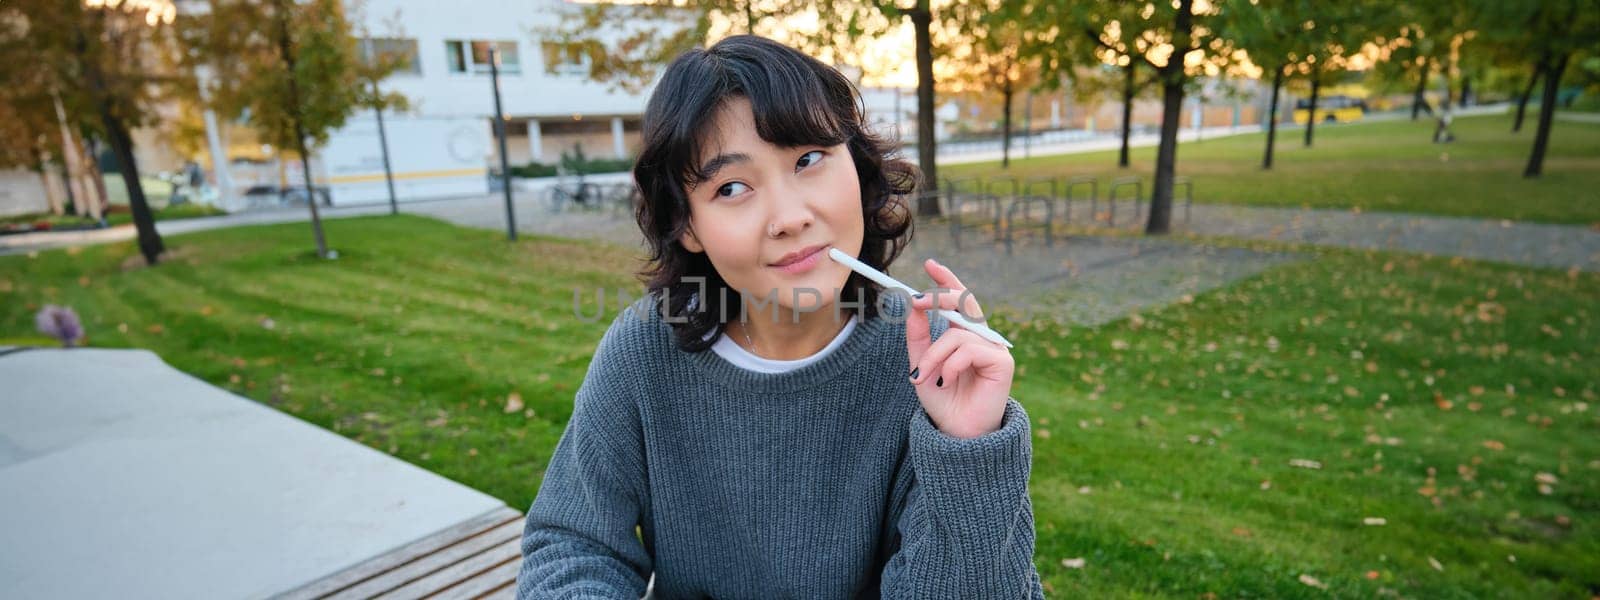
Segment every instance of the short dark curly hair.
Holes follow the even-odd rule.
[[[836,69],[783,44],[759,36],[737,35],[722,40],[709,48],[689,50],[672,61],[650,97],[642,123],[643,148],[632,171],[638,190],[634,214],[651,252],[647,266],[637,274],[645,281],[651,307],[670,317],[678,348],[694,353],[709,348],[721,334],[727,321],[742,314],[742,296],[719,276],[706,254],[689,252],[679,240],[690,224],[690,203],[685,190],[704,178],[697,163],[709,128],[719,108],[731,97],[745,97],[750,103],[759,137],[779,147],[847,145],[859,178],[864,225],[864,237],[859,260],[885,272],[915,234],[909,200],[919,186],[920,170],[897,155],[898,143],[870,131],[863,121],[864,109],[856,87]],[[882,287],[852,271],[837,300],[858,306],[862,320],[876,317]],[[706,296],[691,304],[703,288]]]

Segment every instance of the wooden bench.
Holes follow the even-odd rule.
[[[457,525],[275,597],[284,600],[321,599],[356,599],[377,598],[403,600],[428,597],[472,599],[487,598],[514,598],[515,580],[521,564],[520,542],[524,524],[523,514],[509,508],[502,508]]]

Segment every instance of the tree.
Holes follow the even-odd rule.
[[[1387,60],[1378,62],[1375,71],[1380,80],[1410,83],[1414,81],[1410,120],[1416,121],[1422,112],[1435,113],[1424,96],[1432,70],[1444,48],[1424,25],[1431,18],[1430,7],[1411,2],[1395,5],[1380,22],[1370,24],[1380,30],[1374,41],[1387,56]]]
[[[57,126],[53,100],[48,91],[51,86],[51,70],[30,68],[29,61],[21,58],[31,53],[27,19],[12,5],[0,6],[0,57],[19,60],[0,60],[0,79],[8,83],[0,89],[0,169],[18,168],[31,170],[38,174],[48,197],[51,212],[58,215],[64,212],[64,205],[57,196],[48,171],[55,157],[60,155],[61,139],[52,134]]]
[[[935,35],[946,31],[950,18],[934,8],[930,0],[916,0],[906,8],[887,0],[828,0],[817,2],[786,0],[758,4],[752,0],[712,0],[690,4],[664,0],[648,0],[638,4],[597,3],[564,12],[557,25],[532,31],[544,44],[548,70],[564,60],[579,56],[590,65],[589,79],[636,93],[652,84],[658,70],[684,51],[704,45],[709,39],[723,33],[753,33],[778,39],[822,60],[839,63],[855,52],[858,42],[889,33],[909,21],[913,30],[918,81],[917,94],[917,144],[923,191],[937,191],[938,183],[936,158],[934,62],[939,55]],[[783,30],[775,17],[803,13],[822,15],[813,31]],[[936,216],[941,212],[936,196],[924,195],[917,204],[918,216]],[[713,25],[728,22],[733,30],[720,33]]]
[[[1304,131],[1304,147],[1311,147],[1313,143],[1321,87],[1333,81],[1349,67],[1349,56],[1359,51],[1369,40],[1371,28],[1368,24],[1374,17],[1365,1],[1349,0],[1341,2],[1319,2],[1285,3],[1279,6],[1292,21],[1297,23],[1289,56],[1291,66],[1305,74],[1309,90],[1307,122]]]
[[[997,91],[1002,97],[1002,169],[1008,168],[1013,124],[1013,104],[1016,94],[1039,85],[1040,71],[1036,59],[1024,55],[1025,49],[1038,45],[1038,31],[1025,25],[1032,7],[1029,3],[1012,0],[969,0],[951,5],[949,9],[963,37],[972,41],[957,50],[948,58],[958,66],[957,74],[945,83],[952,91]]]
[[[1540,60],[1534,63],[1524,88],[1516,97],[1517,106],[1512,129],[1513,132],[1520,132],[1524,121],[1526,108],[1533,90],[1541,77],[1544,62]]]
[[[1525,56],[1536,57],[1543,87],[1538,124],[1533,146],[1523,174],[1527,179],[1541,176],[1556,106],[1556,97],[1568,65],[1574,55],[1600,49],[1600,10],[1596,10],[1591,0],[1527,0],[1518,2],[1496,2],[1486,3],[1481,21],[1485,35],[1497,43],[1504,43],[1521,50]]]
[[[1159,44],[1159,25],[1150,21],[1153,11],[1147,14],[1142,5],[1115,2],[1077,4],[1044,3],[1035,12],[1034,26],[1046,31],[1065,33],[1055,43],[1038,49],[1046,72],[1061,73],[1071,82],[1078,97],[1114,90],[1120,97],[1122,110],[1120,150],[1118,156],[1118,167],[1129,167],[1131,124],[1134,101],[1158,80],[1153,69],[1149,68],[1148,56]],[[1111,71],[1101,67],[1115,67]]]
[[[385,181],[390,203],[391,215],[399,214],[398,203],[394,186],[384,114],[391,111],[403,111],[409,109],[409,100],[403,95],[396,92],[383,92],[380,87],[382,80],[396,71],[410,67],[410,53],[385,45],[385,40],[373,38],[360,11],[362,7],[356,6],[354,21],[361,24],[358,28],[360,43],[359,61],[356,67],[357,78],[361,83],[358,104],[373,111],[379,135],[380,150],[385,174]],[[390,27],[392,36],[398,37],[402,35],[397,24]]]
[[[330,258],[321,224],[310,157],[353,113],[373,102],[368,84],[398,67],[398,61],[379,66],[362,63],[342,3],[338,0],[213,0],[209,10],[186,37],[189,60],[211,65],[217,72],[211,101],[220,115],[230,118],[244,116],[263,140],[279,148],[290,149],[297,155],[304,180],[318,257]]]
[[[1287,72],[1298,69],[1306,59],[1306,39],[1299,34],[1312,19],[1313,5],[1307,0],[1287,0],[1280,3],[1259,7],[1254,10],[1238,10],[1229,12],[1228,27],[1235,45],[1246,51],[1250,61],[1263,69],[1263,74],[1271,73],[1270,102],[1266,122],[1268,129],[1263,156],[1262,168],[1269,171],[1273,166],[1280,94]]]
[[[173,75],[167,71],[170,29],[177,8],[165,2],[115,3],[102,0],[17,0],[4,6],[6,22],[26,29],[26,44],[8,49],[6,62],[39,71],[28,86],[20,86],[16,93],[34,108],[25,110],[36,127],[43,94],[60,104],[68,135],[80,130],[100,138],[108,143],[128,193],[129,205],[138,238],[137,243],[148,265],[155,265],[166,248],[157,230],[141,183],[130,130],[153,121],[154,110]],[[61,147],[64,155],[75,149]],[[7,78],[8,85],[21,79]]]
[[[1153,25],[1140,37],[1151,42],[1152,51],[1136,58],[1155,71],[1162,91],[1162,118],[1150,212],[1145,233],[1156,235],[1169,233],[1177,151],[1177,135],[1186,86],[1191,80],[1190,68],[1200,68],[1207,59],[1206,51],[1211,50],[1211,60],[1221,62],[1228,60],[1231,54],[1223,34],[1226,20],[1222,7],[1209,3],[1207,12],[1196,12],[1194,0],[1177,0],[1174,4],[1154,3],[1144,5],[1141,15]],[[1113,13],[1106,13],[1087,21],[1098,26],[1092,33],[1097,44],[1103,48],[1116,49],[1102,34],[1119,23]]]

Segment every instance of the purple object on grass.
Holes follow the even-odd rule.
[[[39,312],[36,316],[36,326],[41,333],[56,338],[66,347],[71,347],[83,339],[83,329],[80,319],[70,307],[47,304]]]

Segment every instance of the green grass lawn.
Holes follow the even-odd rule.
[[[1532,145],[1534,127],[1526,124],[1522,133],[1510,133],[1511,116],[1460,117],[1453,126],[1458,140],[1448,144],[1432,144],[1433,120],[1376,122],[1316,126],[1314,147],[1304,148],[1300,129],[1279,131],[1274,169],[1260,169],[1266,134],[1260,132],[1179,145],[1177,173],[1193,178],[1197,202],[1409,212],[1561,223],[1600,224],[1600,123],[1555,122],[1543,177],[1529,181],[1521,176]],[[998,162],[943,166],[939,176],[946,178],[1015,176],[1023,180],[1043,176],[1094,175],[1104,182],[1118,176],[1137,175],[1152,178],[1156,147],[1133,148],[1131,168],[1117,169],[1115,151],[1013,160],[1010,169],[1001,170]],[[1020,148],[1014,148],[1013,157],[1021,156]]]
[[[1600,587],[1600,401],[1598,397],[1600,276],[1375,253],[1332,251],[1191,299],[1097,328],[1063,328],[1044,318],[1025,323],[996,314],[995,327],[1017,342],[1017,388],[1033,419],[1037,563],[1053,597],[1372,597],[1377,596],[1590,598]],[[573,287],[635,288],[628,251],[598,244],[538,238],[507,245],[498,234],[406,216],[331,220],[325,224],[339,261],[314,261],[305,223],[221,230],[167,238],[176,255],[157,269],[141,268],[132,243],[0,258],[0,341],[31,338],[33,312],[43,303],[69,303],[85,317],[91,345],[148,347],[189,373],[501,498],[519,510],[530,505],[605,322],[583,323],[572,310]]]

